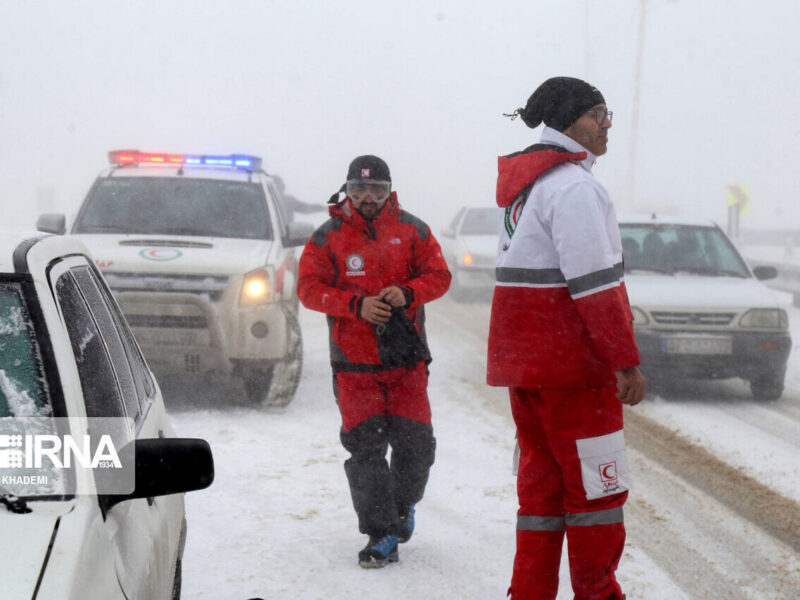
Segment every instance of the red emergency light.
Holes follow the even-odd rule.
[[[145,164],[183,164],[193,166],[229,167],[250,170],[257,170],[261,168],[262,158],[254,156],[239,154],[220,156],[222,155],[191,155],[156,153],[146,153],[135,150],[116,150],[108,152],[109,160],[112,165]]]

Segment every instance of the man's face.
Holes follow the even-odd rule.
[[[362,183],[352,184],[348,182],[347,189],[347,193],[354,207],[365,219],[370,220],[374,218],[380,211],[384,205],[389,195],[390,189],[388,182],[374,183]]]
[[[612,126],[610,117],[607,113],[607,108],[606,104],[598,104],[587,111],[571,125],[563,133],[576,141],[596,156],[604,155],[607,151],[608,137],[608,129]]]

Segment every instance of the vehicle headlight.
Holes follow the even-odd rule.
[[[245,275],[240,297],[240,306],[250,306],[264,304],[272,300],[272,290],[270,272],[265,268],[260,268]]]
[[[461,257],[461,260],[462,264],[467,265],[472,265],[474,260],[472,254],[468,253],[464,253]]]
[[[782,309],[750,309],[740,318],[739,325],[742,327],[749,328],[772,329],[788,329],[788,314]]]
[[[649,319],[644,311],[636,307],[631,307],[631,311],[634,317],[633,324],[635,326],[646,325],[649,323]]]

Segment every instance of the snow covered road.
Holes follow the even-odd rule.
[[[208,438],[215,455],[217,478],[211,489],[186,496],[189,530],[184,562],[184,597],[188,599],[342,599],[371,597],[431,600],[505,598],[514,553],[515,481],[511,473],[514,431],[504,391],[485,386],[485,348],[489,314],[487,304],[457,304],[446,298],[428,307],[428,326],[432,352],[430,394],[438,446],[427,494],[418,511],[418,529],[412,541],[400,548],[400,563],[375,572],[358,568],[355,556],[365,540],[358,532],[341,463],[348,457],[338,441],[339,418],[332,394],[324,317],[307,311],[300,313],[306,349],[304,375],[296,398],[287,408],[264,410],[245,407],[242,391],[211,381],[202,390],[163,386],[178,434]],[[629,539],[618,575],[629,599],[655,600],[688,598],[794,599],[800,589],[800,549],[793,535],[773,535],[783,522],[789,529],[800,522],[798,447],[800,432],[800,362],[794,354],[783,400],[758,405],[738,382],[710,382],[649,395],[645,403],[625,413],[634,489],[625,510]],[[563,568],[559,598],[571,598],[568,572]],[[795,341],[800,339],[800,310],[791,310]]]

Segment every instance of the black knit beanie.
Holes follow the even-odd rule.
[[[604,97],[599,90],[590,84],[580,79],[569,77],[554,77],[547,80],[538,87],[529,98],[524,108],[518,109],[515,114],[519,114],[528,127],[534,128],[543,122],[548,126],[561,132],[567,129],[586,111],[596,105],[605,103]]]

